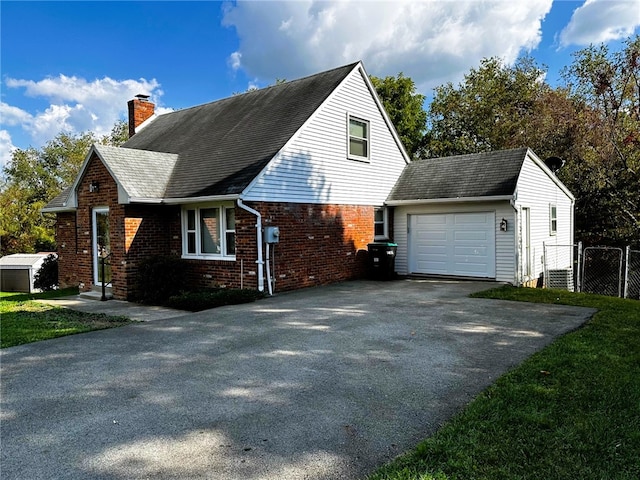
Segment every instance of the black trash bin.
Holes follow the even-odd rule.
[[[395,259],[397,251],[397,244],[388,242],[376,242],[368,244],[369,267],[370,277],[374,279],[378,279],[389,280],[395,278]]]

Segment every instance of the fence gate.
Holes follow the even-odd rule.
[[[627,245],[625,259],[625,270],[624,293],[624,298],[636,299],[640,300],[640,250],[631,250],[630,246]]]
[[[583,254],[582,275],[582,290],[583,292],[622,297],[622,280],[623,252],[621,248],[605,247],[586,247]]]

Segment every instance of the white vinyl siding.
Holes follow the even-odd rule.
[[[412,215],[448,214],[476,212],[494,212],[495,252],[495,277],[496,281],[513,282],[516,269],[514,252],[515,248],[515,239],[514,232],[515,218],[514,211],[509,202],[503,202],[451,203],[445,204],[428,204],[396,207],[394,214],[394,240],[398,245],[395,267],[397,272],[405,275],[410,273],[409,258],[409,222]],[[506,232],[500,231],[500,223],[503,218],[507,220],[508,228]]]
[[[544,270],[543,259],[543,244],[554,245],[571,245],[573,241],[573,225],[572,204],[571,200],[545,172],[528,156],[526,157],[517,184],[517,198],[516,205],[518,209],[529,208],[530,214],[529,233],[530,231],[531,279],[537,279]],[[551,217],[552,213],[551,205],[555,206],[556,216],[556,233],[551,232],[552,221]],[[521,253],[523,247],[519,246]]]
[[[403,156],[359,69],[355,69],[283,149],[276,156],[257,179],[244,193],[243,198],[249,201],[257,201],[365,205],[382,205],[387,197],[406,164]],[[348,116],[369,121],[369,162],[351,161],[348,157],[348,130],[346,124]]]

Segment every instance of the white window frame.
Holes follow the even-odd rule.
[[[388,223],[388,209],[385,207],[374,207],[374,240],[389,240]],[[377,224],[383,224],[383,235],[375,235],[376,228],[375,228]],[[375,216],[377,211],[383,211],[383,218],[382,222],[377,221]]]
[[[227,237],[227,233],[236,233],[235,227],[233,230],[227,228],[227,211],[235,208],[234,204],[208,204],[186,205],[182,207],[181,218],[182,244],[182,258],[187,259],[214,260],[236,260],[235,250],[232,254],[228,252]],[[220,239],[220,253],[202,253],[201,210],[217,209],[218,213],[217,217]],[[189,211],[195,211],[195,229],[188,229],[188,219]],[[195,235],[195,254],[188,251],[189,244],[188,237],[190,233]]]
[[[557,205],[555,204],[549,204],[549,232],[550,236],[555,236],[557,233],[558,220],[557,219]]]
[[[349,159],[368,162],[371,154],[371,126],[369,121],[359,117],[349,114],[347,116],[347,153]],[[363,156],[351,153],[351,139],[353,138],[357,140],[365,142],[366,150],[366,156]],[[365,125],[367,136],[365,137],[358,137],[354,135],[351,135],[350,126],[352,121],[361,123]]]

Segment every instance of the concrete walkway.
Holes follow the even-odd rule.
[[[136,321],[146,322],[178,317],[191,314],[191,312],[182,311],[158,306],[144,305],[131,302],[116,300],[112,300],[102,301],[95,299],[88,298],[77,295],[55,299],[49,299],[39,300],[40,302],[48,304],[67,308],[84,312],[97,313],[102,313],[114,316],[124,316]]]
[[[500,375],[552,341],[556,336],[578,327],[592,315],[593,310],[563,306],[529,304],[468,298],[467,294],[493,286],[486,283],[401,280],[392,282],[350,282],[279,295],[262,301],[9,348],[1,351],[1,479],[213,479],[248,480],[361,478],[432,433]]]

